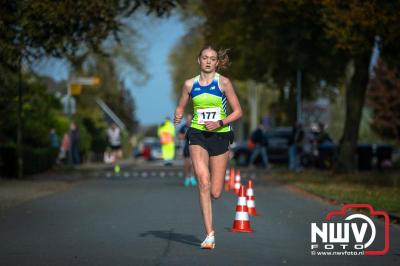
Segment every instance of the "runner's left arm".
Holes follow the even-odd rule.
[[[242,110],[238,99],[231,82],[228,78],[221,76],[220,75],[220,80],[221,88],[227,98],[228,101],[232,109],[232,113],[229,114],[226,118],[222,120],[224,125],[226,125],[235,121],[239,119],[242,115]],[[208,130],[214,130],[220,127],[219,123],[217,120],[216,122],[212,121],[208,121],[204,124]]]

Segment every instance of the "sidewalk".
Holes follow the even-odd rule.
[[[46,178],[46,179],[17,180],[13,179],[0,179],[0,214],[4,211],[8,209],[16,206],[22,203],[46,196],[54,193],[64,191],[73,187],[77,182],[66,181],[58,179],[59,180],[51,180]]]
[[[107,167],[113,168],[112,166],[101,163],[91,164],[85,164],[75,168],[60,167],[56,167],[45,172],[25,177],[24,179],[20,180],[16,179],[0,178],[0,214],[8,209],[12,208],[26,202],[59,192],[65,191],[85,181],[94,177],[94,173],[96,169],[107,169]]]
[[[25,177],[23,180],[11,179],[4,179],[0,178],[0,214],[6,210],[16,206],[22,203],[26,202],[52,194],[70,189],[82,182],[96,177],[96,173],[100,171],[113,171],[113,164],[101,163],[86,163],[75,167],[61,166],[57,166],[45,172]],[[126,159],[120,162],[121,167],[134,167],[139,165],[144,162]]]
[[[62,165],[63,166],[57,166],[45,172],[25,177],[23,180],[11,179],[4,179],[0,178],[0,214],[6,210],[25,202],[67,190],[83,182],[97,177],[100,172],[113,172],[114,165],[101,162],[96,163],[86,163],[78,166],[70,167]],[[153,169],[158,169],[165,168],[163,161],[151,161],[137,160],[130,158],[119,161],[122,169],[139,170],[150,167]],[[170,170],[182,169],[182,164],[181,160],[177,160],[173,165],[166,167]]]

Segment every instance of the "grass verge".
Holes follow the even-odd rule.
[[[273,179],[282,183],[291,184],[313,194],[343,203],[366,203],[370,204],[377,210],[383,210],[395,214],[399,216],[400,212],[400,175],[398,171],[376,172],[359,172],[354,174],[344,175],[333,175],[332,173],[325,171],[308,170],[299,173],[287,172],[281,172],[273,174]]]

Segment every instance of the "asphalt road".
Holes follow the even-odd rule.
[[[251,218],[250,223],[254,233],[232,233],[228,231],[234,219],[237,197],[230,193],[224,193],[221,199],[214,202],[214,209],[216,236],[216,250],[200,250],[199,245],[204,238],[204,234],[198,202],[198,193],[196,188],[183,188],[182,183],[182,173],[178,167],[165,168],[161,166],[144,166],[139,168],[135,167],[125,167],[119,176],[108,170],[97,171],[97,177],[66,191],[23,204],[4,213],[0,220],[0,265],[281,265],[400,265],[400,231],[398,226],[391,225],[391,243],[390,252],[384,256],[311,256],[310,251],[310,231],[311,223],[324,221],[324,217],[328,212],[340,209],[340,206],[333,206],[300,193],[293,192],[258,175],[244,170],[242,177],[254,177],[257,211],[262,215]],[[383,222],[377,219],[377,241],[383,241]]]

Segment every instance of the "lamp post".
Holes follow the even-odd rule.
[[[258,120],[257,122],[258,116],[258,85],[255,81],[251,80],[249,81],[248,82],[248,89],[249,87],[248,93],[248,97],[250,104],[250,128],[252,132],[258,125]]]

